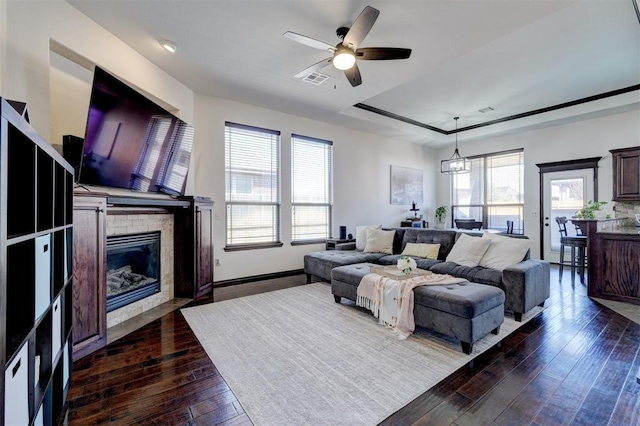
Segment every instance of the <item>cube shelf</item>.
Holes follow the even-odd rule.
[[[0,218],[7,218],[0,222],[0,298],[0,351],[3,378],[0,382],[0,426],[18,424],[47,425],[57,423],[57,418],[63,409],[71,374],[71,345],[73,305],[72,278],[73,216],[73,169],[4,99],[0,98],[0,183]]]

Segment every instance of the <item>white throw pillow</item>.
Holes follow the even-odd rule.
[[[508,267],[521,262],[532,245],[533,241],[529,239],[515,238],[493,234],[486,231],[481,238],[490,242],[489,247],[479,263],[480,266],[501,271]]]
[[[489,247],[491,240],[477,237],[473,237],[465,234],[461,234],[446,258],[446,262],[453,262],[463,266],[472,267],[478,266],[482,258]]]
[[[441,244],[413,243],[407,243],[401,255],[405,255],[429,259],[437,259],[439,251]]]
[[[356,226],[356,250],[363,251],[366,245],[367,237],[367,229],[380,229],[382,225],[370,225],[368,226]]]
[[[372,228],[367,230],[367,236],[366,245],[363,252],[376,253],[393,254],[393,244],[395,233],[395,231],[384,231],[376,228]]]

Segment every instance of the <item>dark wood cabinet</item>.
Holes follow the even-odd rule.
[[[61,412],[66,398],[71,375],[72,293],[73,283],[70,264],[72,256],[72,205],[73,169],[5,99],[0,98],[0,365],[0,425],[53,424]]]
[[[621,149],[611,150],[613,163],[613,201],[640,201],[640,147],[634,147]]]
[[[590,262],[593,266],[589,271],[594,274],[592,280],[590,276],[588,292],[589,296],[635,304],[640,306],[640,261],[640,235],[630,233],[597,233],[593,235],[592,249],[589,253]]]
[[[176,213],[174,229],[175,234],[174,243],[175,268],[174,285],[176,297],[195,298],[213,292],[213,201],[207,198],[199,197],[185,197],[190,203],[190,207],[180,212]]]
[[[106,220],[106,196],[78,195],[74,196],[74,246],[73,273],[75,285],[73,295],[74,300],[73,319],[74,324],[73,333],[73,351],[76,359],[84,356],[106,345],[107,338],[106,321]]]

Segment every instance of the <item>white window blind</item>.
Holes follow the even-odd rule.
[[[452,219],[473,219],[483,222],[483,228],[490,229],[506,230],[507,220],[513,220],[515,233],[523,233],[524,197],[524,154],[523,150],[518,150],[475,157],[471,158],[471,172],[466,174],[452,174]]]
[[[332,142],[293,134],[291,139],[292,185],[292,241],[310,241],[323,240],[330,237],[333,195],[333,147]]]
[[[281,245],[280,240],[280,132],[227,122],[225,126],[225,193],[227,214],[226,221],[226,245],[228,249],[270,245]]]

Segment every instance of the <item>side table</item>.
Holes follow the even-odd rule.
[[[346,239],[332,238],[328,238],[326,241],[326,246],[325,250],[335,250],[337,245],[347,243],[351,243],[355,242],[355,239]]]

